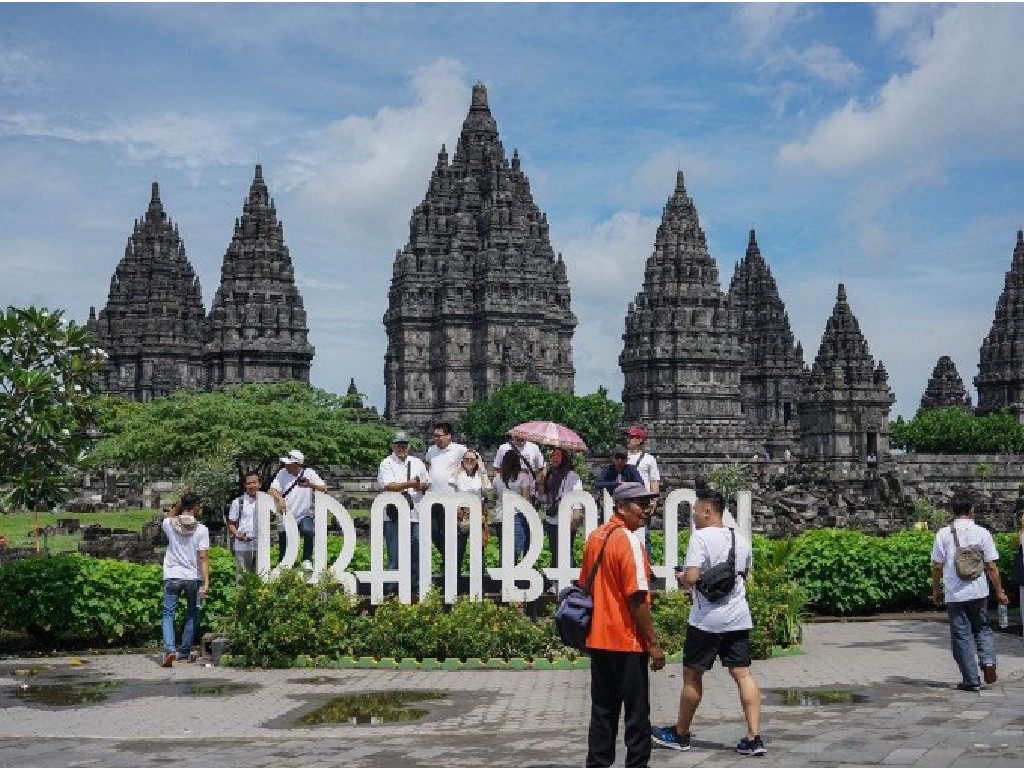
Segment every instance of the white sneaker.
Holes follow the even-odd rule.
[[[304,560],[301,565],[301,569],[308,571],[313,571],[313,566],[310,560]]]

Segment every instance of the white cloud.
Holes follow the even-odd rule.
[[[793,68],[816,79],[837,87],[848,84],[858,77],[861,71],[859,66],[847,59],[837,47],[820,43],[814,43],[808,48],[801,50],[788,47],[766,61],[764,68],[770,71],[782,71],[786,69]]]
[[[132,162],[147,163],[159,160],[175,166],[189,169],[246,163],[251,159],[252,150],[242,136],[252,129],[252,120],[234,115],[185,115],[175,111],[141,118],[99,120],[97,125],[74,124],[34,114],[17,113],[0,117],[0,136],[41,138],[84,144],[100,144],[117,148]]]
[[[384,106],[372,117],[348,116],[311,135],[307,147],[289,156],[290,165],[284,171],[286,189],[295,189],[301,202],[337,230],[395,248],[407,239],[405,230],[412,207],[422,199],[441,144],[446,143],[450,158],[454,153],[459,127],[469,107],[471,89],[462,65],[450,59],[441,59],[416,71],[412,78],[413,103],[405,107]]]
[[[40,71],[40,67],[38,63],[26,50],[8,45],[0,44],[0,89],[9,93],[25,93],[36,79]]]
[[[776,43],[788,29],[809,16],[806,8],[796,3],[775,4],[771,3],[749,3],[739,6],[733,13],[733,22],[739,32],[741,44],[747,55],[752,56],[759,55]]]
[[[1020,41],[1024,36],[1024,8],[1018,5],[975,5],[950,7],[935,22],[931,34],[919,42],[912,41],[907,52],[914,66],[908,73],[893,75],[869,104],[852,101],[820,122],[806,141],[788,144],[780,150],[780,161],[785,165],[814,167],[828,171],[849,171],[866,167],[934,161],[937,155],[948,160],[980,150],[1013,157],[1024,155],[1024,80],[1020,76]]]

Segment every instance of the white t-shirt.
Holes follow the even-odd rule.
[[[931,558],[933,563],[943,564],[944,595],[946,603],[961,602],[987,597],[989,593],[988,578],[983,574],[973,581],[963,581],[956,573],[954,558],[956,548],[949,525],[936,532]],[[954,521],[959,542],[962,547],[980,546],[986,563],[998,560],[998,554],[991,533],[971,520],[959,518]]]
[[[510,491],[522,496],[528,500],[533,496],[535,485],[534,481],[524,468],[517,478],[507,485],[504,482],[500,475],[494,479],[493,483],[496,499],[494,517],[496,521],[502,520],[502,497],[506,491]]]
[[[464,445],[452,441],[445,449],[441,449],[435,444],[428,449],[425,456],[431,483],[430,487],[432,491],[444,494],[448,494],[453,492],[451,481],[453,475],[467,449]]]
[[[197,552],[209,549],[210,545],[208,528],[201,523],[197,524],[195,531],[189,535],[183,535],[176,532],[171,525],[170,518],[165,518],[162,522],[162,528],[168,539],[168,543],[163,562],[163,579],[202,580],[199,570]]]
[[[635,465],[640,475],[643,483],[646,489],[650,491],[652,482],[660,482],[661,478],[656,459],[653,455],[640,450],[639,452],[627,454],[627,464]]]
[[[313,514],[313,488],[295,484],[285,497],[287,509],[297,521]],[[283,495],[298,477],[307,478],[313,485],[324,485],[323,481],[313,469],[306,467],[301,468],[299,475],[293,475],[289,473],[286,467],[281,467],[270,486]]]
[[[389,483],[403,483],[409,480],[418,478],[425,483],[430,483],[430,477],[422,460],[409,455],[404,461],[399,458],[392,452],[381,462],[378,473],[378,485],[383,491]],[[410,488],[402,493],[407,493],[412,500],[411,521],[419,522],[419,503],[424,493]]]
[[[545,460],[543,454],[538,446],[532,442],[526,441],[520,452],[522,456],[521,464],[525,461],[533,470],[534,474],[545,468]],[[512,449],[512,444],[506,441],[497,451],[493,464],[494,469],[500,470],[501,462],[507,452]]]
[[[232,543],[235,552],[246,552],[255,550],[257,546],[257,497],[250,497],[247,493],[232,500],[228,516],[229,521],[237,524],[237,532],[246,537],[246,541],[235,539]],[[291,497],[293,491],[286,499]]]
[[[707,632],[720,633],[753,628],[752,619],[745,593],[745,579],[741,577],[736,579],[733,590],[727,598],[712,604],[694,588],[693,593],[693,603],[687,623]],[[730,528],[706,527],[693,531],[684,561],[684,567],[698,567],[702,572],[710,567],[726,561],[731,545]],[[737,532],[735,539],[735,560],[737,572],[744,572],[749,575],[752,565],[752,550],[750,542]]]

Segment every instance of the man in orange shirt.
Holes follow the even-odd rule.
[[[615,511],[611,520],[591,533],[585,544],[581,574],[589,575],[597,558],[601,558],[592,587],[594,606],[587,646],[591,659],[591,713],[586,768],[606,768],[614,763],[618,719],[624,707],[625,713],[626,768],[647,768],[651,750],[648,669],[659,670],[665,666],[665,655],[655,635],[650,606],[650,568],[647,553],[633,532],[646,525],[657,497],[641,483],[624,482],[613,493]]]

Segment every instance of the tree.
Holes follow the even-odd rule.
[[[105,355],[86,328],[64,319],[64,311],[9,306],[0,317],[0,476],[9,488],[5,502],[16,508],[35,509],[54,506],[67,499],[73,491],[74,472],[90,439],[86,430],[93,418],[96,391],[94,377],[101,370]]]
[[[518,382],[503,387],[487,397],[472,403],[458,420],[458,431],[484,447],[493,447],[503,442],[509,429],[519,423],[537,420],[558,422],[575,430],[594,453],[604,453],[621,440],[620,432],[623,409],[622,404],[609,400],[607,391],[602,386],[597,393],[579,397],[570,392],[556,391],[525,383]]]
[[[257,470],[267,485],[280,456],[295,448],[302,450],[309,465],[324,468],[334,466],[376,471],[381,459],[388,454],[392,430],[375,414],[352,407],[352,400],[299,382],[273,384],[252,384],[208,392],[185,390],[143,404],[130,403],[119,398],[104,398],[100,404],[98,422],[102,435],[89,459],[96,466],[132,467],[194,481],[199,477],[208,494],[207,507],[221,507],[238,491],[225,486],[225,475],[233,464],[239,488],[242,474]]]
[[[900,417],[890,424],[890,440],[893,447],[924,453],[954,454],[1017,453],[1024,451],[1024,427],[1012,414],[1005,410],[981,416],[970,414],[955,406],[939,409],[920,409],[908,423]]]

